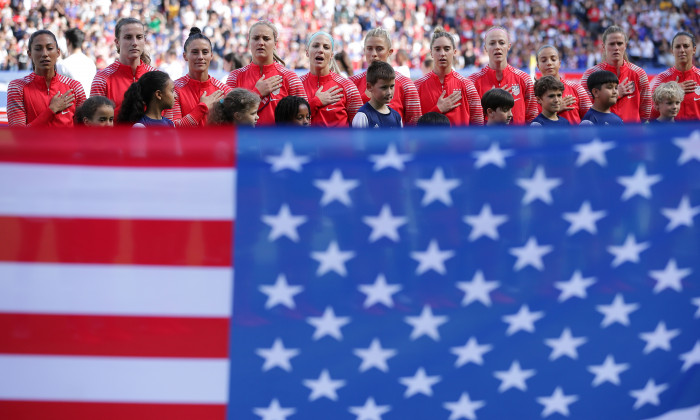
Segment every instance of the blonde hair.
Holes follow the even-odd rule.
[[[619,33],[623,35],[625,42],[625,46],[627,46],[629,42],[629,39],[626,33],[622,27],[616,25],[612,25],[605,30],[602,39],[604,47],[608,36],[615,33]],[[625,47],[625,51],[623,55],[623,59],[629,62],[629,56]],[[605,50],[603,50],[603,51],[605,55]]]
[[[380,27],[374,28],[368,31],[365,37],[364,43],[366,44],[367,40],[372,37],[376,37],[381,38],[387,43],[389,49],[393,48],[392,47],[392,43],[388,33],[385,28]],[[431,42],[431,48],[432,46],[432,40]]]
[[[278,40],[278,33],[277,29],[274,24],[267,20],[263,20],[261,19],[253,24],[250,28],[248,34],[248,41],[250,45],[250,36],[254,28],[257,26],[263,25],[271,29],[275,43],[276,44]],[[276,50],[276,46],[274,51],[273,49],[273,61],[278,62],[284,66],[285,62],[277,55]]]
[[[510,43],[510,37],[508,31],[505,27],[496,25],[498,26],[493,26],[491,27],[485,32],[483,37],[484,41],[485,41],[489,34],[494,31],[496,30],[500,30],[504,32],[509,43]]]
[[[682,101],[685,94],[679,83],[673,81],[660,84],[654,91],[652,97],[654,104],[657,104],[669,99],[672,100]]]
[[[341,74],[341,70],[333,54],[334,48],[334,40],[331,34],[327,32],[323,31],[318,31],[311,35],[308,40],[306,44],[306,50],[308,51],[314,39],[318,36],[324,36],[328,38],[331,44],[331,55],[330,59],[329,66],[330,71],[337,74]]]
[[[442,26],[437,26],[439,27],[436,27],[431,38],[430,44],[430,48],[432,49],[434,42],[438,39],[442,37],[446,37],[447,38],[451,41],[453,48],[457,49],[456,48],[456,43],[453,36],[445,30]]]

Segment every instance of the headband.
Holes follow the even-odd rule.
[[[318,31],[311,36],[307,42],[307,50],[310,46],[310,45],[315,37],[319,35],[323,35],[328,37],[331,42],[331,50],[334,50],[334,42],[333,38],[328,32],[322,31]]]

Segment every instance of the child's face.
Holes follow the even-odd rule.
[[[309,108],[304,104],[300,104],[297,113],[293,122],[294,125],[305,126],[310,126],[311,118]]]
[[[235,121],[237,125],[246,126],[250,126],[254,127],[256,124],[259,117],[258,114],[258,110],[259,104],[257,103],[253,105],[248,109],[244,111],[235,113]]]
[[[671,98],[667,98],[655,104],[661,116],[665,118],[675,118],[678,114],[681,105],[681,101],[676,99]]]
[[[369,97],[375,101],[383,105],[390,103],[394,95],[395,83],[394,79],[389,80],[385,79],[379,79],[373,84],[368,84],[367,89],[369,93]]]
[[[562,91],[556,90],[547,90],[542,96],[537,98],[537,102],[542,106],[543,111],[550,113],[554,113],[558,112],[561,108],[562,100]]]
[[[612,82],[601,85],[599,89],[593,89],[594,97],[596,103],[602,106],[609,107],[613,106],[617,101],[618,97],[617,86],[619,84]]]
[[[487,108],[488,122],[489,125],[498,124],[503,124],[507,125],[511,123],[512,119],[512,109],[503,110],[500,106],[495,109]]]
[[[171,109],[174,104],[174,82],[169,79],[164,88],[161,92],[161,104],[163,109]]]
[[[98,107],[91,119],[84,118],[83,122],[87,126],[113,127],[114,119],[114,108],[107,105],[103,105]]]

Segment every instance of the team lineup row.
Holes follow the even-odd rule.
[[[492,27],[484,33],[484,49],[489,58],[487,66],[466,78],[452,68],[457,49],[454,38],[439,27],[432,36],[430,46],[435,65],[434,70],[415,81],[378,65],[348,79],[338,75],[333,57],[334,42],[330,33],[318,32],[308,38],[306,51],[310,64],[309,72],[299,78],[274,51],[279,36],[274,24],[261,20],[250,27],[248,38],[252,64],[231,72],[225,84],[209,76],[212,47],[210,40],[195,27],[185,42],[183,56],[188,65],[188,74],[175,81],[149,65],[150,59],[146,52],[146,27],[133,17],[119,20],[115,29],[115,42],[119,59],[95,75],[88,100],[80,83],[56,72],[56,62],[60,54],[55,36],[43,29],[32,34],[28,46],[33,72],[24,78],[12,81],[8,87],[8,121],[11,126],[71,126],[102,121],[109,125],[116,115],[116,123],[189,127],[223,123],[273,125],[278,106],[290,110],[284,118],[278,110],[277,123],[297,122],[320,126],[382,126],[387,116],[397,115],[399,125],[416,125],[423,114],[430,114],[429,121],[447,121],[451,125],[481,125],[495,122],[495,112],[509,114],[502,120],[518,124],[529,124],[537,118],[579,124],[590,110],[614,114],[627,124],[659,119],[700,120],[700,70],[692,64],[697,45],[693,35],[681,31],[672,38],[675,65],[659,74],[650,85],[646,71],[628,61],[626,50],[628,39],[622,28],[611,25],[603,35],[603,61],[585,72],[580,84],[560,77],[560,55],[554,46],[543,45],[537,52],[537,66],[544,77],[537,82],[546,87],[536,96],[535,84],[528,74],[508,64],[509,41],[507,31],[499,27]],[[377,27],[366,34],[364,45],[366,63],[387,62],[393,52],[387,31]],[[652,93],[668,81],[677,83],[660,90],[666,92],[652,102]],[[495,108],[488,107],[489,97],[509,97]],[[595,80],[604,84],[589,87],[589,77],[597,73]],[[598,100],[596,92],[607,96]]]

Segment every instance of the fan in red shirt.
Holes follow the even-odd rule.
[[[559,72],[561,63],[559,52],[553,45],[546,45],[539,48],[537,55],[537,65],[539,70],[543,76],[551,76],[564,83],[564,89],[562,101],[563,105],[562,110],[558,112],[558,116],[566,118],[572,125],[578,125],[586,113],[592,105],[589,95],[580,84],[574,82],[569,80],[562,80],[561,76]],[[541,107],[538,103],[538,111],[541,112]]]
[[[685,94],[681,104],[680,110],[675,120],[696,120],[700,119],[700,69],[692,64],[697,48],[695,39],[693,35],[687,32],[679,32],[674,37],[672,41],[672,48],[675,61],[674,66],[663,72],[658,74],[651,85],[651,94],[660,84],[671,81],[675,81],[679,83],[683,89]],[[659,115],[659,110],[653,109],[651,115],[651,119],[656,119]]]
[[[452,126],[461,125],[483,125],[484,121],[480,97],[473,83],[453,70],[452,66],[454,58],[457,52],[454,37],[439,26],[432,35],[431,44],[431,55],[435,62],[433,70],[415,82],[421,102],[421,109],[425,112],[438,112],[447,116]]]
[[[232,89],[208,74],[209,65],[212,58],[212,45],[209,39],[196,27],[192,27],[185,43],[183,56],[188,65],[188,74],[174,81],[175,97],[173,108],[165,111],[165,116],[174,122],[175,127],[189,127],[204,126],[210,109]]]
[[[333,51],[334,43],[330,34],[323,32],[316,32],[308,39],[306,52],[310,62],[310,72],[300,77],[308,98],[311,109],[311,126],[338,127],[348,127],[351,123],[357,112],[362,105],[361,97],[355,85],[349,80],[336,73],[332,68],[335,64],[333,60]]]
[[[415,125],[422,114],[417,90],[411,79],[397,72],[396,73],[394,96],[388,105],[393,109],[397,111],[406,125]],[[376,28],[369,31],[366,35],[364,44],[365,60],[368,65],[375,61],[380,61],[387,62],[393,51],[391,47],[391,41],[386,30],[382,28]],[[363,104],[368,102],[369,98],[366,94],[366,71],[349,78],[356,86],[362,99]]]
[[[506,28],[496,26],[489,29],[486,33],[484,39],[484,49],[490,59],[488,65],[479,71],[469,76],[481,98],[489,90],[493,88],[500,88],[510,92],[516,102],[512,110],[512,124],[524,124],[529,123],[538,115],[537,102],[534,93],[534,83],[528,74],[508,64],[507,55],[511,46]]]
[[[249,47],[252,57],[252,63],[242,68],[233,70],[229,75],[226,84],[231,88],[245,88],[257,94],[261,99],[258,111],[258,125],[275,125],[274,111],[278,102],[284,97],[293,95],[307,98],[299,77],[291,70],[284,67],[285,63],[274,51],[278,40],[278,33],[276,27],[270,22],[262,20],[252,25],[249,31],[248,38]]]
[[[583,75],[581,81],[583,87],[588,93],[587,79],[594,71],[605,70],[615,73],[619,80],[618,89],[618,98],[616,104],[612,106],[611,111],[617,115],[626,123],[645,121],[650,118],[652,106],[651,92],[649,86],[648,76],[643,69],[629,62],[627,58],[626,49],[628,42],[627,36],[621,27],[613,25],[607,28],[603,35],[604,61],[586,70]]]
[[[111,99],[115,104],[115,115],[118,115],[124,95],[130,86],[144,74],[150,71],[157,71],[154,67],[150,66],[150,58],[145,51],[146,36],[144,23],[134,18],[125,18],[119,20],[115,28],[115,43],[119,57],[114,63],[97,72],[91,86],[90,96],[99,95]]]
[[[77,109],[86,99],[82,86],[79,82],[56,73],[55,65],[60,53],[57,41],[53,33],[47,30],[38,30],[31,35],[28,42],[28,52],[32,62],[33,72],[24,78],[11,81],[8,86],[7,107],[8,122],[10,126],[44,126],[57,127],[64,126],[73,127],[73,117]]]

